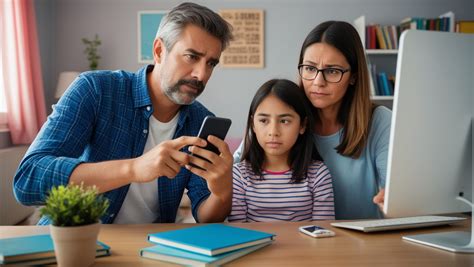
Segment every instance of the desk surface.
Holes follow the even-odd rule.
[[[228,263],[226,266],[366,266],[454,266],[474,266],[474,254],[458,254],[428,247],[402,240],[402,236],[415,234],[451,231],[469,230],[470,221],[450,226],[427,228],[419,230],[408,230],[377,233],[367,233],[331,227],[329,221],[322,221],[316,223],[337,232],[335,237],[318,239],[312,238],[297,231],[299,226],[311,224],[307,222],[262,223],[237,223],[231,224],[240,227],[264,231],[276,234],[275,242],[269,246]],[[147,234],[157,232],[194,226],[196,224],[147,224],[145,225],[103,225],[99,235],[99,240],[111,246],[111,256],[96,259],[94,266],[173,266],[175,265],[143,258],[139,256],[139,249],[152,245],[147,242]],[[0,226],[0,238],[4,238],[25,235],[40,234],[49,232],[49,226]]]

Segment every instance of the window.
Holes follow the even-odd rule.
[[[3,73],[2,64],[0,64],[0,130],[8,129],[7,128],[7,116],[6,102],[5,89],[3,77]],[[0,52],[0,63],[2,58],[1,55],[1,50]]]
[[[4,42],[0,42],[0,131],[6,130],[8,129],[7,124],[7,114],[5,85],[3,69],[4,59],[3,61],[3,56],[5,52]],[[4,26],[0,27],[0,39],[5,38],[7,38],[4,31]],[[0,9],[0,14],[1,16],[5,16],[6,14],[3,9],[3,6],[1,11]],[[2,23],[5,22],[2,17]]]

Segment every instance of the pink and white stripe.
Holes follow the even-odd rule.
[[[279,173],[264,171],[264,180],[259,180],[257,176],[252,172],[250,165],[246,162],[242,162],[234,164],[233,173],[233,201],[232,210],[228,220],[232,222],[253,222],[286,221],[330,220],[335,218],[334,203],[334,198],[331,175],[322,161],[313,161],[309,168],[307,177],[301,183],[290,183],[292,172],[291,170]]]

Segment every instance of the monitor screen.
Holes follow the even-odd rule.
[[[474,103],[474,35],[444,32],[411,30],[404,32],[401,37],[397,66],[388,162],[384,213],[389,217],[439,214],[471,211],[471,207],[456,199],[458,195],[472,201],[472,126]]]
[[[396,217],[464,212],[472,210],[472,185],[473,175],[472,170],[474,95],[474,35],[444,32],[410,30],[403,33],[400,39],[400,47],[397,62],[396,80],[387,170],[387,175],[384,211],[387,217]],[[474,253],[474,232],[444,232],[440,233],[403,236],[405,240],[454,252]]]

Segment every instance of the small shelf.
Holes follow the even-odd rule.
[[[398,50],[394,49],[367,49],[366,52],[369,55],[396,55],[398,54]]]
[[[394,98],[394,96],[382,96],[376,95],[378,96],[371,96],[371,99],[374,100],[379,100],[392,101]]]

